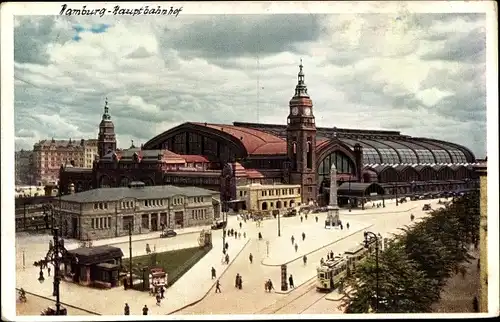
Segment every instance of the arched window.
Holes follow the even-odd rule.
[[[312,169],[312,160],[313,150],[311,140],[311,139],[309,136],[307,143],[307,167],[308,169]]]
[[[322,182],[324,178],[329,178],[331,166],[333,163],[336,166],[338,174],[353,174],[354,176],[355,170],[355,165],[353,161],[346,155],[340,151],[335,151],[325,157],[319,164],[318,171],[319,178],[319,182]]]

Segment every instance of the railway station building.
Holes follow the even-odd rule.
[[[186,122],[159,134],[140,146],[122,150],[117,149],[115,131],[107,103],[99,126],[98,143],[98,155],[91,169],[76,168],[68,164],[60,165],[60,183],[62,191],[67,193],[70,184],[74,184],[77,192],[91,189],[126,186],[133,181],[143,181],[147,186],[160,185],[193,186],[219,191],[222,202],[238,199],[236,187],[259,183],[263,185],[281,184],[299,185],[301,203],[314,201],[325,205],[328,201],[329,174],[332,163],[336,165],[338,184],[346,187],[345,183],[362,183],[382,188],[377,190],[388,196],[477,188],[478,177],[472,167],[477,161],[471,150],[459,144],[435,139],[405,135],[398,131],[317,127],[315,122],[314,107],[305,82],[305,74],[301,63],[294,93],[287,107],[283,109],[284,124],[267,124],[236,122],[229,124]]]

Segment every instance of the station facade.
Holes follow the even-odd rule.
[[[114,128],[107,104],[99,127],[98,144],[99,154],[91,169],[76,168],[68,165],[62,165],[60,171],[60,184],[64,193],[72,182],[78,191],[106,187],[126,186],[130,181],[141,181],[148,185],[197,186],[221,192],[221,202],[237,198],[236,187],[259,183],[263,185],[276,184],[291,184],[300,186],[300,198],[303,203],[314,201],[327,204],[330,168],[332,164],[336,164],[338,185],[345,183],[375,183],[383,188],[386,195],[405,194],[458,190],[477,187],[478,178],[472,167],[477,162],[473,153],[462,145],[429,138],[413,137],[393,131],[317,127],[315,123],[314,107],[305,82],[305,75],[301,63],[294,95],[289,102],[286,124],[265,124],[236,122],[229,124],[186,122],[157,135],[138,148],[133,145],[127,150],[117,150]],[[229,168],[224,175],[224,167]]]

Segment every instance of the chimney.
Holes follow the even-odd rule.
[[[85,140],[83,139],[82,138],[80,143],[82,147],[83,145],[84,147]]]

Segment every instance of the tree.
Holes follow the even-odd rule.
[[[395,242],[388,249],[379,255],[379,308],[378,312],[389,313],[395,313],[428,312],[431,304],[434,299],[432,295],[432,290],[428,289],[429,282],[424,273],[419,270],[418,264],[408,258],[403,244],[399,242]],[[367,313],[371,310],[375,310],[376,306],[376,265],[374,257],[371,256],[357,266],[355,274],[346,281],[346,288],[354,290],[349,294],[345,294],[342,305],[346,308],[346,313]]]
[[[396,236],[395,241],[390,244],[379,257],[379,312],[396,313],[429,312],[432,303],[439,299],[441,289],[452,272],[457,273],[463,270],[463,261],[469,262],[473,258],[469,253],[469,245],[478,243],[480,215],[479,210],[479,193],[471,193],[455,199],[444,208],[432,211],[428,217],[413,225],[402,229],[402,234]],[[344,294],[342,305],[348,313],[367,313],[374,310],[376,294],[375,261],[372,255],[356,267],[356,272],[346,281]]]

